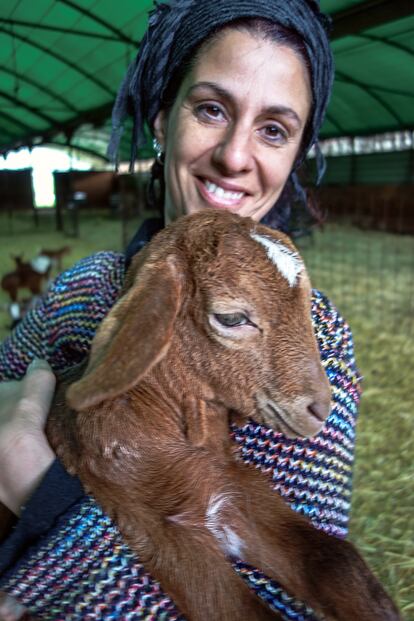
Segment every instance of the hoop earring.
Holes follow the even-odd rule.
[[[165,157],[162,147],[158,140],[154,136],[153,141],[153,147],[155,151],[156,155],[156,161],[159,165],[163,166],[164,165]]]

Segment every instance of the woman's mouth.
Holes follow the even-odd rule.
[[[239,206],[242,200],[246,195],[245,191],[225,188],[209,180],[203,178],[197,177],[196,180],[200,191],[204,199],[205,199],[214,206],[221,207],[226,207]]]

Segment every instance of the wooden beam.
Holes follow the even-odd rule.
[[[349,35],[360,33],[368,29],[388,23],[409,16],[413,16],[413,0],[366,0],[366,1],[339,12],[332,14],[333,26],[331,38],[333,40]]]
[[[17,20],[0,17],[0,22],[9,26],[16,27],[26,27],[31,29],[48,31],[79,36],[83,36],[89,38],[109,41],[122,42],[119,37],[97,33],[91,31],[72,29],[57,25],[45,24],[23,20]]]

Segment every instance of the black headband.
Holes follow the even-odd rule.
[[[135,160],[137,146],[142,136],[144,123],[148,122],[151,127],[161,107],[165,90],[173,74],[182,63],[212,32],[228,23],[241,18],[264,18],[296,32],[303,41],[310,62],[313,106],[307,137],[301,153],[302,159],[316,141],[323,121],[330,96],[334,72],[332,54],[327,33],[327,18],[320,12],[318,0],[171,0],[170,4],[157,3],[149,18],[149,25],[135,60],[130,66],[118,92],[112,115],[113,129],[108,154],[115,161],[125,118],[129,115],[133,115],[134,125],[132,140],[132,161]]]

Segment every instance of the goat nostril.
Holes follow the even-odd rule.
[[[313,402],[308,406],[308,410],[318,421],[324,422],[328,416],[330,411],[330,407],[326,404],[321,402]]]

